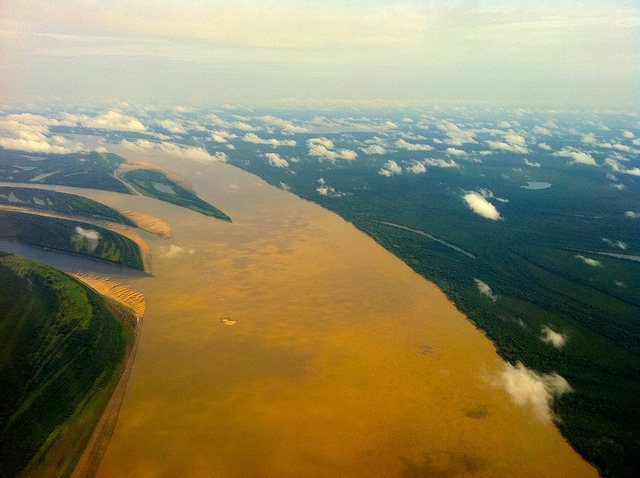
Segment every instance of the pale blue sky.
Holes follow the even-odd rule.
[[[277,102],[285,98],[407,101],[411,102],[478,101],[548,107],[637,108],[640,88],[638,62],[640,15],[636,1],[421,1],[417,2],[377,1],[323,1],[297,0],[273,2],[107,0],[0,1],[0,93],[6,102],[56,98],[66,101],[100,101],[106,98],[134,101],[208,104],[231,103],[251,104]]]

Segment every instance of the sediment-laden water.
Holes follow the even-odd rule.
[[[398,476],[567,477],[598,476],[570,447],[550,421],[542,421],[530,408],[515,405],[504,390],[493,383],[505,367],[489,341],[436,288],[371,239],[335,215],[228,165],[184,162],[157,152],[133,155],[114,146],[112,151],[131,158],[164,166],[187,178],[200,196],[233,217],[231,224],[148,198],[93,191],[86,194],[107,204],[157,216],[173,226],[170,239],[144,236],[151,248],[153,277],[120,276],[117,280],[144,294],[147,306],[138,351],[117,425],[97,474],[101,478],[134,477],[327,477]]]

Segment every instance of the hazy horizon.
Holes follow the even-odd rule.
[[[0,101],[7,103],[55,101],[66,103],[113,101],[186,104],[310,104],[335,100],[388,105],[433,102],[481,102],[534,107],[638,110],[638,46],[640,13],[634,1],[476,1],[472,2],[322,1],[289,0],[266,6],[248,2],[215,1],[199,2],[76,0],[25,3],[9,0],[0,5],[0,53],[4,63],[0,76]]]

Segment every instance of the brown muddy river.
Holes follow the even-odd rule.
[[[169,240],[145,234],[152,250],[153,277],[119,277],[121,281],[145,295],[147,307],[139,348],[117,425],[97,474],[98,478],[137,477],[456,477],[568,477],[597,476],[596,471],[576,454],[550,422],[541,421],[530,408],[515,405],[505,391],[492,383],[505,367],[489,341],[466,320],[434,285],[424,280],[401,261],[339,217],[228,165],[187,162],[157,153],[133,154],[112,146],[113,152],[166,167],[188,178],[199,195],[232,216],[232,224],[147,198],[91,191],[90,196],[111,205],[158,216],[174,226]]]

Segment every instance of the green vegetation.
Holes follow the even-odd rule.
[[[530,156],[544,167],[522,171],[522,156],[503,152],[482,162],[465,162],[461,168],[429,168],[425,174],[379,175],[378,171],[390,158],[405,166],[409,160],[424,158],[425,152],[394,152],[353,161],[321,162],[313,158],[290,163],[289,168],[275,168],[255,153],[255,146],[238,145],[231,163],[339,214],[388,249],[425,278],[436,283],[466,316],[488,335],[503,358],[543,373],[557,372],[569,381],[575,392],[563,395],[553,403],[560,430],[582,456],[597,466],[604,477],[636,477],[640,469],[640,263],[592,253],[602,252],[640,255],[640,237],[637,220],[625,216],[626,211],[640,211],[640,182],[625,178],[625,188],[613,188],[601,167],[569,165],[553,156]],[[486,189],[504,201],[493,200],[503,219],[490,220],[473,213],[463,199],[464,193]],[[542,340],[544,326],[566,337],[566,343],[560,349]],[[529,181],[551,182],[552,188],[537,190],[520,188]],[[475,278],[489,285],[496,300],[480,292]],[[290,154],[304,158],[306,150],[299,148]],[[444,153],[433,151],[428,156],[446,159]],[[341,135],[325,135],[340,145]],[[577,256],[599,261],[589,263]],[[368,137],[362,133],[358,138],[362,142]]]
[[[9,205],[56,212],[69,215],[80,216],[123,224],[129,226],[136,227],[135,223],[125,216],[112,208],[91,199],[72,194],[63,193],[41,189],[12,187],[0,187],[0,204]]]
[[[0,181],[24,183],[30,182],[35,183],[52,184],[106,190],[129,194],[131,193],[125,184],[114,177],[113,173],[120,165],[125,163],[125,159],[115,154],[94,152],[84,153],[58,154],[27,153],[16,151],[0,149]]]
[[[231,223],[231,218],[221,211],[198,197],[193,193],[185,189],[169,179],[166,175],[158,171],[143,169],[138,169],[124,173],[124,179],[131,183],[141,194],[184,207],[195,211],[205,215],[211,216]]]
[[[77,254],[114,263],[120,265],[144,271],[144,266],[140,248],[134,241],[119,234],[97,226],[75,221],[10,211],[0,211],[0,238],[7,239],[39,247]]]
[[[126,354],[132,343],[132,330],[115,316],[126,313],[74,279],[51,267],[16,256],[4,255],[0,259],[0,397],[0,476],[7,478],[19,476],[70,476],[121,375]]]

